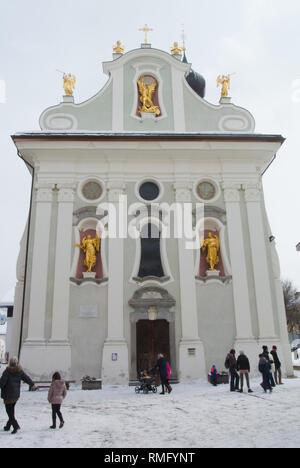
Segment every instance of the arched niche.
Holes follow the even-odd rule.
[[[209,266],[206,261],[207,253],[203,253],[200,246],[201,244],[201,238],[207,238],[209,233],[211,233],[218,236],[220,240],[220,250],[218,255],[220,260],[219,264],[215,268],[220,272],[219,275],[220,279],[224,282],[225,279],[231,279],[231,267],[228,254],[225,237],[226,227],[219,219],[211,217],[207,217],[200,220],[197,225],[196,230],[199,242],[199,247],[197,251],[195,269],[195,275],[197,279],[203,279],[208,278],[207,273]]]
[[[161,116],[161,111],[159,103],[159,83],[157,79],[153,74],[149,73],[144,73],[139,76],[137,80],[138,103],[136,111],[136,115],[141,118],[142,105],[143,107],[142,98],[142,94],[140,88],[140,84],[141,82],[147,87],[151,89],[151,86],[154,87],[153,93],[148,93],[151,98],[152,103],[153,107],[155,107],[159,109],[159,114],[157,114],[157,117]]]
[[[106,258],[106,242],[102,235],[104,228],[101,222],[95,218],[89,217],[81,220],[78,225],[74,227],[74,244],[81,244],[84,237],[91,235],[94,239],[97,234],[100,239],[100,251],[96,253],[97,260],[96,265],[93,270],[95,274],[95,278],[84,278],[83,273],[87,271],[84,265],[85,255],[81,248],[74,245],[74,254],[71,272],[71,281],[79,285],[83,283],[92,281],[99,284],[106,281],[108,276]]]
[[[167,257],[165,229],[161,220],[155,217],[148,216],[138,221],[135,227],[138,234],[136,241],[136,251],[134,267],[131,278],[133,282],[143,283],[147,281],[157,281],[161,283],[165,283],[173,279],[171,273]]]

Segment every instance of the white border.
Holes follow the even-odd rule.
[[[252,131],[252,128],[245,116],[236,114],[230,114],[224,116],[219,120],[218,124],[219,130],[226,132],[231,132],[240,133],[242,132],[247,133]],[[237,121],[242,122],[243,125],[242,128],[234,128],[231,126],[226,124],[227,121]]]
[[[51,114],[45,118],[45,125],[47,129],[54,130],[62,131],[65,130],[77,130],[78,128],[78,121],[76,117],[70,114],[64,113],[54,113],[56,114]],[[51,125],[51,121],[55,119],[65,119],[69,120],[70,124],[69,126],[59,127]]]

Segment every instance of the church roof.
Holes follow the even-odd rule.
[[[191,132],[184,132],[180,133],[176,132],[110,132],[84,131],[36,131],[34,132],[19,132],[12,135],[12,139],[16,141],[20,139],[55,139],[66,140],[70,139],[75,140],[109,139],[132,140],[146,139],[151,140],[194,140],[203,141],[207,140],[216,141],[256,141],[277,142],[282,143],[286,140],[282,135],[276,134],[237,133]]]
[[[186,80],[191,88],[202,98],[206,97],[205,96],[206,86],[206,82],[204,77],[200,74],[191,69],[190,73],[186,76]],[[184,63],[188,63],[187,56],[186,58],[186,54],[184,51],[183,62]]]

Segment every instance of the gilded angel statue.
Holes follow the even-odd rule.
[[[84,237],[82,241],[81,245],[76,243],[75,246],[79,247],[84,252],[86,256],[85,257],[84,265],[88,268],[86,272],[91,273],[93,269],[96,265],[97,261],[96,253],[100,251],[100,239],[96,234],[96,238],[92,238],[92,237],[93,236],[89,235],[85,237]]]
[[[159,106],[155,106],[153,103],[153,98],[155,90],[157,86],[157,82],[155,80],[150,84],[145,84],[145,81],[144,76],[137,81],[140,95],[140,102],[142,103],[142,107],[138,107],[140,112],[155,113],[158,117],[161,113]]]
[[[230,75],[219,75],[217,79],[217,86],[218,88],[221,84],[222,85],[221,96],[224,97],[228,97],[230,88]]]
[[[63,85],[65,92],[66,95],[69,96],[73,96],[73,91],[75,87],[76,81],[76,77],[73,75],[69,73],[69,74],[64,73],[63,76]]]
[[[215,271],[215,267],[220,261],[218,254],[218,253],[220,249],[220,241],[218,235],[213,235],[210,231],[208,235],[208,237],[204,240],[202,237],[201,242],[202,252],[205,253],[207,249],[207,255],[206,260],[208,264],[210,266],[209,270],[211,271]]]

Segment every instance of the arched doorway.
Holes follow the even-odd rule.
[[[138,371],[148,369],[149,370],[154,367],[157,361],[157,355],[160,353],[164,354],[171,364],[172,370],[172,377],[177,379],[177,360],[176,343],[175,320],[175,311],[176,301],[167,290],[153,285],[140,288],[136,291],[128,304],[134,309],[131,313],[131,371],[130,369],[131,380],[135,380]]]
[[[139,320],[136,324],[137,354],[137,372],[144,370],[153,368],[157,361],[157,355],[161,353],[170,361],[170,336],[169,321],[162,319],[156,320]]]

